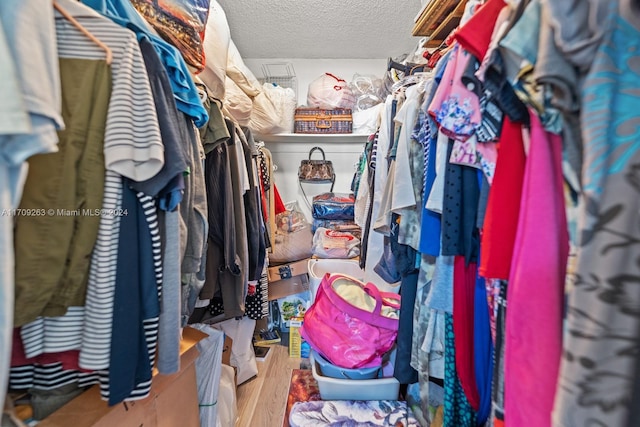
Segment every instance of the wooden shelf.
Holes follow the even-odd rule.
[[[424,36],[429,37],[424,47],[438,47],[458,25],[464,12],[467,0],[431,0],[422,11],[415,24],[412,34],[415,36]]]
[[[257,136],[256,140],[261,140],[265,142],[283,142],[316,143],[364,143],[368,140],[369,134],[309,134],[287,133],[279,133],[281,134],[261,135]]]

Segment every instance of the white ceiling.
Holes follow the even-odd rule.
[[[324,0],[320,1],[302,0],[218,0],[226,14],[232,38],[244,58],[382,58],[393,57],[415,49],[418,39],[411,36],[415,16],[420,11],[421,0]]]

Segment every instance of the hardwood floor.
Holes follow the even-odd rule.
[[[301,358],[290,358],[288,354],[288,347],[281,345],[273,345],[269,356],[265,362],[258,362],[258,373],[257,377],[237,387],[238,421],[235,427],[282,427],[292,370],[300,367]]]

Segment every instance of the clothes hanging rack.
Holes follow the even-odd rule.
[[[113,54],[110,48],[104,43],[96,37],[83,26],[61,6],[58,2],[54,0],[53,2],[53,6],[55,10],[97,45],[103,50],[105,51],[107,64],[110,65],[112,61]]]

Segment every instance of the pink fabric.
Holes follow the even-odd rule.
[[[476,412],[479,408],[480,401],[475,372],[474,347],[474,317],[475,289],[477,269],[477,263],[466,265],[464,256],[456,256],[454,260],[454,291],[453,322],[455,349],[455,360],[456,368],[461,385],[469,403]]]
[[[306,311],[300,333],[311,347],[336,366],[347,368],[368,368],[382,365],[382,356],[394,346],[398,331],[399,319],[383,316],[381,310],[383,305],[394,309],[399,312],[400,295],[392,293],[382,292],[372,283],[366,284],[348,276],[327,273],[323,278],[312,306]],[[358,285],[362,291],[375,299],[377,305],[371,312],[353,305],[339,294],[333,286],[336,280],[345,280]]]
[[[461,78],[469,63],[472,55],[457,46],[450,56],[441,80],[429,108],[429,112],[440,127],[441,131],[449,137],[457,140],[464,141],[473,135],[482,118],[478,96],[463,84]]]
[[[456,164],[479,168],[481,167],[478,155],[476,138],[470,138],[464,141],[455,140],[452,148],[452,152],[449,161],[452,164]]]
[[[561,140],[559,136],[546,133],[535,113],[531,111],[531,145],[526,164],[519,221],[507,295],[508,306],[506,321],[505,356],[505,419],[510,426],[550,426],[561,352],[563,293],[568,253],[568,234],[563,193],[563,181],[561,165]]]
[[[483,172],[489,184],[492,185],[497,162],[498,154],[497,144],[492,142],[490,143],[477,143],[476,147],[480,158],[480,165]]]

